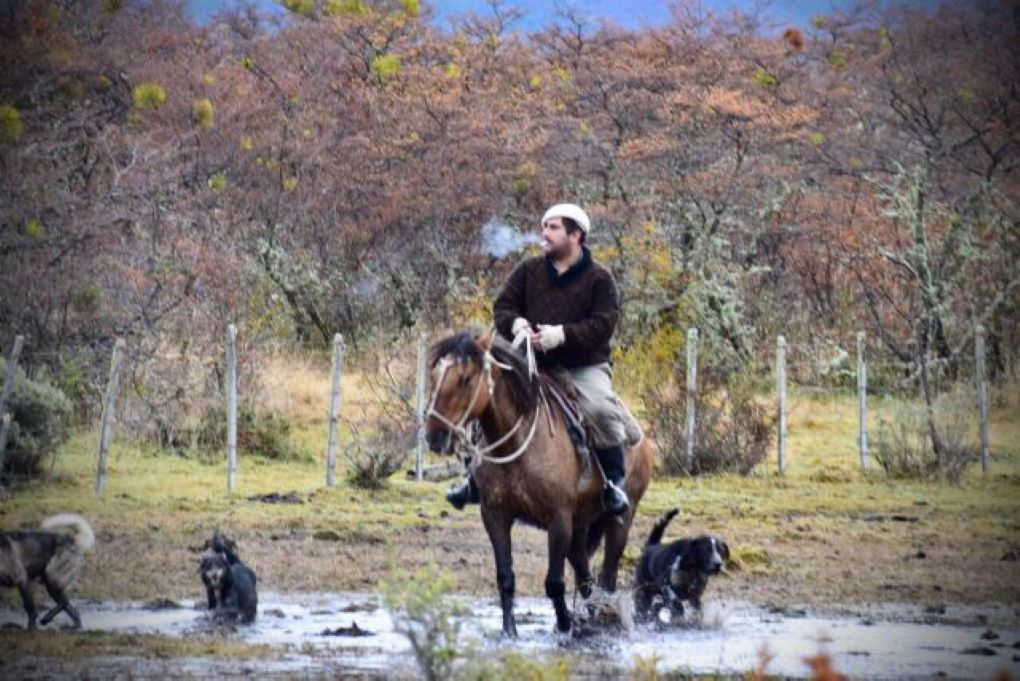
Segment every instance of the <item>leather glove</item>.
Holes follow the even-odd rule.
[[[549,351],[563,344],[565,340],[565,334],[562,325],[540,325],[538,334],[539,336],[539,343],[543,351]]]
[[[517,317],[514,321],[512,325],[512,335],[515,339],[522,331],[530,329],[530,323],[526,319],[522,317]]]

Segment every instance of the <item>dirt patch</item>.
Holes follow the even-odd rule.
[[[688,535],[709,524],[735,549],[765,556],[766,567],[731,571],[710,581],[706,599],[737,599],[763,605],[808,605],[818,608],[892,602],[913,603],[924,605],[999,603],[1020,606],[1020,585],[1013,562],[1000,560],[1006,549],[1002,540],[968,533],[966,520],[940,522],[938,531],[928,530],[926,521],[877,523],[849,518],[826,518],[824,528],[814,528],[809,520],[765,524],[753,519],[733,519],[707,523],[679,522],[674,536]],[[459,513],[426,515],[417,526],[379,535],[364,535],[352,530],[319,531],[264,523],[261,527],[233,530],[242,557],[257,572],[260,586],[282,592],[331,591],[373,591],[390,574],[412,571],[427,561],[455,575],[459,592],[477,596],[495,596],[495,575],[491,549],[476,508]],[[194,599],[203,597],[194,537],[154,536],[145,530],[109,533],[88,560],[77,591],[79,597],[123,600]],[[543,595],[547,556],[546,533],[523,525],[514,529],[514,565],[519,595]],[[655,519],[641,516],[637,519],[621,573],[621,586],[628,586],[639,548]]]

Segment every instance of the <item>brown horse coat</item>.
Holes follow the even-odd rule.
[[[439,452],[453,426],[461,426],[477,418],[488,442],[496,443],[519,424],[508,440],[477,462],[474,474],[481,496],[481,516],[493,547],[506,635],[517,635],[512,610],[514,591],[510,530],[516,520],[545,529],[549,536],[549,564],[545,586],[557,613],[557,628],[567,632],[572,622],[565,603],[564,562],[569,561],[575,573],[575,582],[584,597],[590,595],[593,583],[589,562],[604,537],[605,553],[597,584],[606,590],[615,590],[619,563],[636,509],[648,485],[653,463],[652,443],[646,438],[628,450],[626,458],[626,491],[632,506],[619,521],[601,509],[602,475],[597,466],[586,466],[578,459],[558,411],[546,408],[539,394],[538,380],[528,375],[526,361],[505,342],[492,334],[479,338],[463,332],[438,342],[432,349],[433,402],[427,426],[430,447]],[[509,457],[520,454],[506,463],[493,463],[490,458]]]

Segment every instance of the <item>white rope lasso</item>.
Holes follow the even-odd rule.
[[[524,328],[515,336],[511,346],[516,350],[522,343],[524,344],[528,367],[528,376],[529,380],[533,378],[537,375],[537,364],[533,348],[531,342],[531,336],[529,328]]]

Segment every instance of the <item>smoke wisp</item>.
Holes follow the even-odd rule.
[[[536,244],[540,242],[540,237],[536,234],[521,234],[513,227],[494,218],[483,226],[481,235],[482,243],[482,250],[491,256],[499,259],[518,251],[531,244]]]

